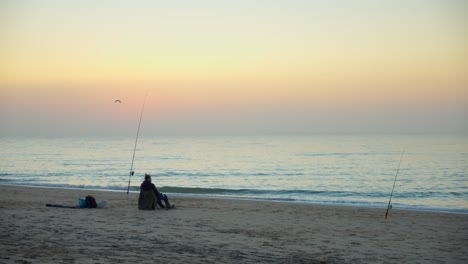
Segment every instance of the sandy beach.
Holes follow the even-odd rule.
[[[137,193],[108,192],[8,186],[0,185],[0,263],[229,263],[468,263],[468,215],[461,214],[412,211],[393,209],[388,220],[384,220],[385,208],[380,209],[224,199],[208,199],[174,196],[169,197],[178,209],[170,210],[141,211],[137,209]],[[46,203],[69,205],[77,205],[77,198],[92,194],[98,201],[107,200],[110,207],[106,209],[71,209],[45,207]]]

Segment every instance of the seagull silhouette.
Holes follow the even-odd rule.
[[[116,102],[121,103],[121,101],[119,100],[115,100],[115,103],[118,103]]]

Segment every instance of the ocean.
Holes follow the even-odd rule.
[[[396,175],[397,175],[392,201],[393,208],[468,213],[468,137],[460,136],[343,136],[195,137],[139,137],[133,165],[134,176],[130,178],[130,192],[138,192],[145,173],[151,174],[153,181],[161,192],[178,195],[279,201],[297,203],[332,204],[350,206],[378,207],[385,211],[387,207]],[[0,141],[0,184],[68,188],[115,191],[126,195],[135,142],[135,138],[22,138],[2,137]]]

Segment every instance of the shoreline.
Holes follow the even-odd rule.
[[[169,210],[142,211],[137,209],[138,194],[113,192],[0,185],[0,226],[4,231],[0,238],[0,263],[30,262],[77,263],[152,263],[156,262],[179,263],[429,263],[435,262],[454,263],[466,263],[468,259],[468,215],[460,214],[425,212],[393,209],[389,219],[384,220],[384,211],[373,208],[240,200],[170,196],[177,209]],[[70,209],[45,207],[45,203],[77,205],[77,198],[92,194],[98,202],[104,199],[109,203],[109,209]]]
[[[169,195],[182,197],[193,198],[226,199],[244,201],[259,201],[285,203],[311,205],[336,206],[340,206],[356,208],[368,208],[386,211],[387,205],[365,205],[361,203],[336,203],[332,202],[328,203],[324,202],[310,202],[302,200],[287,200],[272,198],[260,198],[238,197],[207,194],[179,193],[163,192]],[[468,215],[468,209],[447,208],[425,207],[402,205],[394,205],[394,209],[421,212],[446,213]],[[125,190],[90,188],[67,187],[57,186],[40,186],[28,185],[8,184],[0,183],[0,186],[26,187],[31,188],[43,188],[72,190],[94,192],[99,192],[126,193]],[[138,194],[140,192],[130,190],[130,193]]]

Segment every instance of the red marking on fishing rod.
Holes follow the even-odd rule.
[[[385,218],[386,220],[388,217],[389,209],[390,211],[392,207],[391,205],[391,201],[395,186],[396,182],[400,167],[403,155],[405,151],[406,150],[403,150],[401,155],[398,167],[396,173],[394,181],[393,186],[390,197],[387,207],[387,208],[384,219]]]

